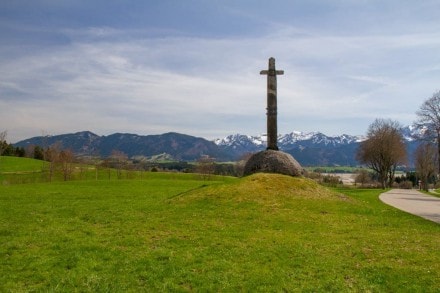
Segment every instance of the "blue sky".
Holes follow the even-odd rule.
[[[10,142],[44,134],[58,134],[89,130],[100,135],[123,132],[147,135],[173,131],[213,139],[236,133],[255,135],[265,133],[266,78],[258,73],[267,67],[268,57],[275,56],[278,69],[286,71],[278,80],[278,131],[284,134],[293,131],[320,131],[328,135],[344,134],[363,134],[375,118],[391,118],[407,126],[415,120],[415,113],[424,100],[440,89],[440,1],[371,1],[367,0],[313,1],[168,0],[148,1],[15,0],[0,2],[0,131],[7,130]]]

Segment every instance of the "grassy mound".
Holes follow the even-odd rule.
[[[245,177],[230,184],[203,186],[201,188],[184,193],[179,195],[179,201],[190,201],[196,199],[207,198],[214,198],[217,200],[233,200],[238,202],[243,201],[253,201],[262,203],[281,202],[286,200],[299,199],[339,200],[348,198],[318,184],[314,181],[306,178],[275,174],[263,173],[257,173],[250,176]]]

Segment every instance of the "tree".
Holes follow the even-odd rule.
[[[43,148],[42,148],[39,146],[35,146],[34,149],[33,154],[33,158],[41,160],[44,160],[44,156],[45,157]]]
[[[3,155],[4,150],[8,147],[8,145],[6,141],[7,133],[7,131],[4,131],[0,132],[0,156]]]
[[[7,131],[2,131],[4,132],[0,132],[0,156],[2,156],[4,151],[8,146],[7,142],[6,141]]]
[[[25,157],[26,152],[24,148],[25,147],[16,147],[15,150],[15,156],[20,157]]]
[[[59,154],[59,160],[61,168],[61,173],[62,171],[64,181],[70,180],[73,172],[73,164],[74,156],[73,152],[69,149],[65,150],[62,150]]]
[[[45,150],[44,154],[45,160],[49,162],[48,165],[48,178],[49,182],[51,182],[55,173],[59,161],[59,157],[61,148],[61,142],[56,142]]]
[[[206,180],[214,173],[215,169],[215,165],[214,158],[209,157],[208,155],[203,155],[197,160],[196,171],[197,173],[201,174],[203,179]]]
[[[376,119],[369,127],[366,141],[361,142],[356,155],[358,160],[372,169],[377,175],[381,184],[382,188],[391,187],[394,177],[395,171],[398,165],[406,163],[406,149],[404,139],[401,131],[401,127],[399,123],[395,121],[382,119]]]
[[[106,158],[102,161],[100,165],[105,169],[107,170],[108,178],[110,181],[111,177],[112,170],[111,167],[111,160],[109,156],[108,158]]]
[[[428,192],[428,184],[430,179],[434,176],[437,169],[436,163],[437,159],[437,155],[435,147],[429,143],[423,143],[418,146],[414,154],[415,160],[415,166],[417,174],[418,175],[422,185],[421,187]]]
[[[118,179],[122,179],[122,171],[126,165],[128,160],[128,156],[123,152],[118,150],[113,150],[110,157],[112,163],[115,168],[116,168],[117,174]]]
[[[369,183],[371,180],[370,172],[367,170],[363,168],[356,172],[355,180],[355,184],[360,183],[362,187],[367,183]]]
[[[417,117],[417,121],[414,123],[415,127],[419,129],[421,134],[421,139],[433,142],[437,145],[437,169],[440,175],[440,90],[439,92],[434,93],[432,97],[424,101],[420,108],[416,113]]]

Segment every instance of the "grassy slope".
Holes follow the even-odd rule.
[[[44,162],[40,160],[37,160],[29,158],[24,158],[4,156],[0,156],[0,173],[7,172],[38,172],[42,169]]]
[[[50,163],[44,161],[27,158],[0,156],[0,184],[7,185],[11,184],[36,183],[49,182],[49,167]],[[84,164],[75,164],[74,162],[72,173],[69,180],[110,180],[118,178],[117,171],[116,169],[101,168],[96,169],[96,166]],[[121,173],[120,177],[124,179],[139,179],[156,178],[157,175],[147,172],[131,170],[121,170]],[[58,165],[52,176],[50,181],[64,181],[64,177],[59,165]],[[191,174],[181,174],[181,176],[193,178],[196,177]]]
[[[308,180],[276,175],[259,174],[238,180],[229,179],[224,183],[199,181],[177,175],[171,180],[162,175],[142,181],[97,181],[5,186],[0,187],[0,290],[125,291],[151,290],[256,291],[308,290],[313,291],[417,291],[434,292],[439,289],[440,269],[440,225],[402,213],[379,202],[377,198],[378,191],[342,191],[351,194],[344,196],[321,187]]]

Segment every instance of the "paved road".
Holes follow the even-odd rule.
[[[420,192],[416,190],[400,189],[393,189],[380,195],[380,200],[387,204],[395,207],[399,209],[435,222],[440,223],[440,198],[429,196]]]

